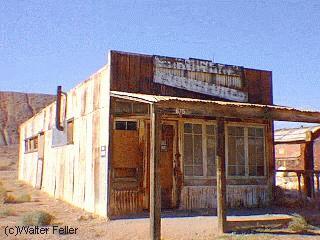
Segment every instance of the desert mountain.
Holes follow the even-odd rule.
[[[18,140],[19,135],[18,131],[19,125],[28,119],[43,108],[51,103],[56,99],[54,95],[26,93],[8,92],[0,92],[0,146],[14,144],[18,143],[19,139]]]

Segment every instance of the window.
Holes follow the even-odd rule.
[[[115,101],[114,106],[114,113],[119,114],[146,114],[149,112],[149,108],[148,104],[135,102],[123,101]]]
[[[74,120],[72,119],[70,120],[68,120],[67,123],[67,144],[73,144],[74,142],[73,136],[74,128]]]
[[[228,145],[227,154],[228,161],[227,159],[228,167],[227,165],[228,176],[265,176],[265,150],[264,131],[263,127],[254,127],[232,126],[228,126],[227,131],[227,141]]]
[[[33,152],[37,151],[38,147],[38,136],[33,136],[33,137],[25,139],[25,153]]]
[[[136,131],[137,129],[137,122],[135,121],[115,121],[115,129],[118,130],[127,130]]]
[[[184,175],[187,177],[210,177],[215,176],[215,170],[216,147],[215,126],[201,123],[185,123],[184,126]]]

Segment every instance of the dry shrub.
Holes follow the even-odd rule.
[[[311,227],[307,222],[305,219],[305,218],[298,214],[294,214],[293,217],[288,226],[288,229],[295,232],[306,232],[311,229]]]
[[[31,197],[30,194],[22,194],[18,196],[16,196],[12,194],[8,194],[5,199],[5,203],[20,203],[29,202],[31,201]]]
[[[1,208],[0,211],[0,218],[6,217],[9,216],[15,216],[16,214],[14,210],[10,208]]]
[[[96,218],[97,217],[92,214],[88,214],[90,215],[82,215],[76,219],[79,221],[84,221],[91,220]]]
[[[0,204],[6,203],[5,202],[5,200],[7,196],[7,190],[4,188],[2,183],[0,181]]]
[[[52,221],[54,218],[54,216],[44,211],[34,211],[23,216],[21,221],[22,225],[27,226],[45,226],[50,225]]]

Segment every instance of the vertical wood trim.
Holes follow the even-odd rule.
[[[217,178],[217,206],[218,226],[218,232],[221,234],[227,232],[226,209],[226,186],[225,163],[225,124],[224,119],[218,119],[217,124],[217,155],[216,159],[217,167],[217,174],[216,172]]]
[[[244,145],[245,161],[245,177],[249,177],[249,148],[248,141],[249,143],[248,134],[248,127],[243,127],[244,129]]]
[[[206,125],[207,127],[206,123],[202,123],[202,146],[203,152],[202,150],[203,158],[203,176],[206,177],[207,177],[207,165],[208,161],[207,156],[207,142],[206,129]]]
[[[151,240],[160,240],[161,234],[161,200],[160,177],[160,170],[159,166],[160,162],[160,151],[161,133],[160,128],[161,130],[161,125],[160,120],[161,116],[157,109],[154,105],[150,105],[150,115],[151,113],[150,120],[151,120],[150,127],[150,234]]]
[[[313,146],[313,141],[308,141],[306,142],[305,151],[304,168],[305,172],[304,177],[304,182],[305,194],[306,192],[307,196],[312,197],[312,194],[314,190],[313,188],[314,188],[313,174],[310,172],[314,170],[314,165]],[[312,132],[308,132],[307,135],[312,136]]]

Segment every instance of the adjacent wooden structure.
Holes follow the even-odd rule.
[[[182,209],[189,210],[205,208],[218,208],[219,228],[221,232],[227,231],[226,212],[227,207],[256,207],[268,205],[271,199],[274,180],[273,120],[316,122],[320,122],[320,113],[272,105],[272,76],[270,71],[257,70],[236,66],[214,63],[209,60],[176,58],[110,51],[108,64],[88,79],[67,93],[59,92],[57,102],[49,106],[20,126],[20,144],[19,178],[47,192],[53,196],[69,202],[88,211],[111,218],[150,210],[151,239],[160,239],[161,226],[160,213],[161,209]]]
[[[316,125],[317,126],[296,128],[280,129],[275,131],[275,149],[276,169],[278,172],[278,177],[279,185],[287,189],[303,191],[308,197],[314,197],[316,190],[320,188],[315,185],[319,182],[320,158],[320,126]]]

